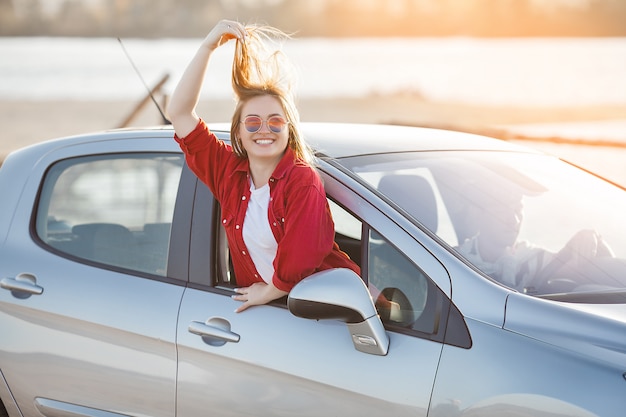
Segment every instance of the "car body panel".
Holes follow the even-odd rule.
[[[626,401],[623,392],[624,386],[623,367],[612,365],[600,360],[584,356],[558,345],[551,345],[536,339],[469,320],[468,324],[474,343],[472,349],[463,351],[445,347],[438,373],[431,406],[433,415],[484,416],[508,415],[514,409],[515,415],[542,416],[622,416]],[[481,375],[481,384],[473,383],[474,375]],[[445,413],[437,413],[436,409],[445,410]],[[500,371],[506,368],[506,374]]]
[[[464,151],[536,154],[533,150],[473,135],[429,129],[324,123],[303,125],[304,134],[320,154],[319,169],[330,200],[362,224],[360,240],[364,263],[380,245],[414,268],[415,278],[386,277],[404,290],[420,278],[429,282],[428,290],[441,304],[437,335],[398,325],[378,315],[369,318],[385,329],[389,344],[383,355],[357,351],[347,320],[335,317],[310,320],[296,316],[282,300],[235,314],[238,303],[231,298],[233,286],[223,280],[217,205],[207,188],[184,167],[177,192],[165,274],[151,274],[82,259],[52,248],[38,238],[35,220],[43,180],[53,163],[69,158],[110,154],[155,153],[181,154],[170,127],[116,130],[45,142],[12,153],[0,168],[0,282],[0,398],[10,417],[73,415],[197,416],[202,415],[317,415],[504,416],[621,416],[626,408],[626,348],[623,291],[570,294],[552,294],[536,297],[515,291],[485,274],[418,218],[350,171],[350,162],[376,155]],[[363,281],[372,295],[356,294],[344,304],[378,307],[373,272],[364,267]],[[328,308],[335,308],[328,280],[307,280],[322,302],[328,292]],[[228,140],[229,124],[213,124],[220,139]],[[344,227],[343,219],[334,219],[338,230]]]
[[[178,416],[200,415],[202,411],[210,409],[220,415],[253,415],[263,410],[269,415],[319,415],[327,412],[350,416],[368,415],[389,412],[399,416],[425,416],[434,377],[441,348],[440,344],[403,335],[392,335],[389,352],[386,356],[376,357],[358,352],[353,347],[345,326],[337,322],[317,322],[294,317],[283,307],[263,306],[240,313],[234,313],[238,303],[225,297],[188,289],[181,308],[178,333],[179,355],[179,377]],[[209,322],[214,317],[222,318],[240,338],[237,343],[227,342],[220,346],[212,346],[210,341],[188,331],[191,322]],[[407,363],[406,356],[417,351],[421,352]],[[413,384],[401,384],[407,380],[413,380]],[[233,404],[233,398],[241,399]]]
[[[361,155],[417,151],[472,149],[506,150],[510,151],[523,149],[526,153],[531,150],[502,141],[494,141],[483,136],[469,134],[465,133],[435,129],[410,127],[398,125],[374,125],[339,123],[312,123],[303,125],[305,136],[310,145],[323,155],[329,155],[337,159]],[[338,137],[345,138],[350,138],[350,140],[337,140]],[[416,141],[416,135],[420,136],[420,140]]]
[[[511,294],[507,302],[506,322],[504,328],[510,331],[557,346],[561,346],[584,355],[594,358],[599,361],[607,361],[626,369],[626,310],[623,306],[615,305],[601,305],[587,306],[580,304],[555,303],[537,298],[524,297],[519,294]],[[543,318],[532,326],[527,325],[530,316],[538,316]],[[600,316],[599,312],[605,313]]]
[[[66,260],[41,248],[33,242],[23,241],[19,250],[5,249],[2,254],[2,265],[13,265],[4,269],[3,276],[17,276],[24,273],[30,274],[44,291],[39,295],[21,295],[0,290],[1,319],[5,336],[0,343],[0,348],[6,356],[2,371],[6,379],[16,385],[12,391],[19,406],[26,415],[34,415],[33,397],[50,398],[100,409],[104,408],[109,398],[115,397],[119,406],[125,406],[127,412],[169,415],[173,409],[176,365],[175,338],[176,316],[184,288]],[[139,400],[148,393],[160,392],[158,403],[148,405]],[[19,264],[26,269],[17,269]]]

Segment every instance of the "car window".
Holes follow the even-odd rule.
[[[427,167],[420,166],[407,169],[394,169],[387,171],[373,171],[360,174],[380,192],[403,210],[410,216],[419,222],[428,229],[453,245],[457,243],[457,236],[444,199],[431,169]]]
[[[333,201],[328,199],[335,226],[335,240],[341,250],[348,254],[353,261],[361,266],[362,260],[362,233],[363,225],[360,220]]]
[[[493,280],[528,295],[576,300],[585,292],[606,293],[608,301],[612,292],[626,288],[626,235],[619,226],[626,207],[626,194],[624,190],[553,157],[536,153],[463,151],[439,151],[435,152],[409,152],[369,155],[343,159],[342,163],[370,187],[386,197],[391,205],[409,218],[414,218],[444,241],[457,254]]]
[[[438,332],[438,325],[442,307],[443,295],[422,270],[407,258],[384,237],[357,218],[339,205],[330,200],[329,201],[335,223],[336,241],[342,250],[361,266],[363,278],[367,283],[377,310],[383,322],[390,330],[415,331],[431,335]],[[366,238],[362,239],[364,230]]]
[[[69,159],[56,163],[47,172],[40,195],[37,209],[36,230],[38,238],[46,244],[64,254],[110,266],[165,276],[167,267],[167,257],[171,227],[177,191],[183,164],[182,156],[175,154],[125,154],[93,156]]]

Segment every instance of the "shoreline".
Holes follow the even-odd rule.
[[[626,186],[626,109],[626,105],[613,105],[548,108],[530,107],[478,106],[461,103],[432,102],[409,94],[382,96],[299,99],[298,104],[301,121],[398,124],[466,131],[521,143],[564,158]],[[13,150],[49,139],[116,128],[135,111],[140,101],[75,101],[69,100],[37,101],[0,99],[0,121],[3,133],[0,139],[0,161]],[[198,105],[198,114],[208,122],[229,122],[234,106],[234,100],[202,100]],[[155,105],[148,100],[128,126],[145,126],[162,124],[162,119]]]

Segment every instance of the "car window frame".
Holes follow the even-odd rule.
[[[361,279],[368,285],[370,284],[370,246],[373,232],[380,235],[390,247],[394,251],[406,261],[413,268],[425,278],[429,296],[426,303],[428,310],[425,310],[425,316],[418,317],[416,321],[422,320],[430,315],[434,315],[432,325],[436,328],[431,332],[425,331],[415,328],[411,328],[393,324],[392,322],[383,320],[383,324],[386,330],[433,341],[466,348],[471,347],[471,337],[460,312],[448,297],[433,281],[425,271],[397,247],[393,243],[388,237],[381,233],[364,220],[353,213],[339,202],[335,201],[332,196],[327,195],[328,199],[341,209],[345,211],[361,223],[360,256]],[[449,324],[454,326],[455,330],[446,336]]]
[[[438,240],[434,239],[431,232],[422,230],[414,220],[408,218],[365,186],[354,180],[335,163],[321,164],[320,169],[328,197],[336,204],[362,222],[361,264],[364,283],[369,284],[367,277],[369,236],[372,229],[384,237],[396,251],[407,259],[417,269],[421,271],[429,282],[429,287],[437,290],[442,303],[439,326],[440,331],[435,334],[430,334],[411,329],[384,324],[387,331],[400,333],[468,349],[472,347],[472,339],[463,315],[450,298],[451,290],[450,276],[445,268],[432,252],[427,249],[428,244]],[[410,255],[405,248],[419,249],[422,265],[417,260],[418,255]],[[402,238],[396,244],[389,237],[389,229]],[[432,271],[437,270],[438,279],[434,279]]]
[[[160,151],[148,150],[150,151],[135,150],[131,151],[88,153],[70,155],[50,161],[43,171],[31,212],[31,216],[29,224],[29,233],[33,242],[43,249],[60,257],[68,260],[106,270],[178,285],[184,284],[188,278],[186,262],[181,264],[180,260],[189,257],[180,251],[185,249],[181,242],[188,239],[190,227],[189,205],[193,202],[193,195],[189,195],[189,186],[191,182],[195,186],[195,178],[185,163],[182,164],[181,174],[177,188],[170,234],[170,240],[167,255],[167,269],[165,275],[160,275],[83,258],[54,247],[45,242],[39,235],[37,224],[41,216],[48,213],[41,211],[41,206],[47,197],[49,203],[50,195],[45,196],[45,186],[49,181],[49,176],[53,168],[60,163],[74,159],[78,160],[88,158],[100,157],[105,158],[141,156],[172,154],[178,157],[183,153],[168,150]],[[58,177],[51,180],[56,183]],[[54,190],[53,186],[50,191]]]

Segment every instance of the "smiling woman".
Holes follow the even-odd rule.
[[[172,96],[168,112],[176,133],[175,137],[185,154],[189,167],[209,188],[221,205],[222,222],[229,244],[237,285],[233,299],[243,302],[236,312],[283,297],[302,279],[318,271],[340,267],[359,272],[359,268],[334,242],[334,224],[322,182],[313,164],[313,157],[299,130],[299,118],[292,94],[289,73],[284,74],[284,57],[278,49],[270,50],[268,40],[286,36],[276,28],[243,25],[234,21],[221,21],[210,32],[187,68]],[[206,70],[213,51],[230,40],[236,41],[232,72],[232,85],[238,101],[232,118],[231,131],[232,147],[219,140],[195,112]]]

